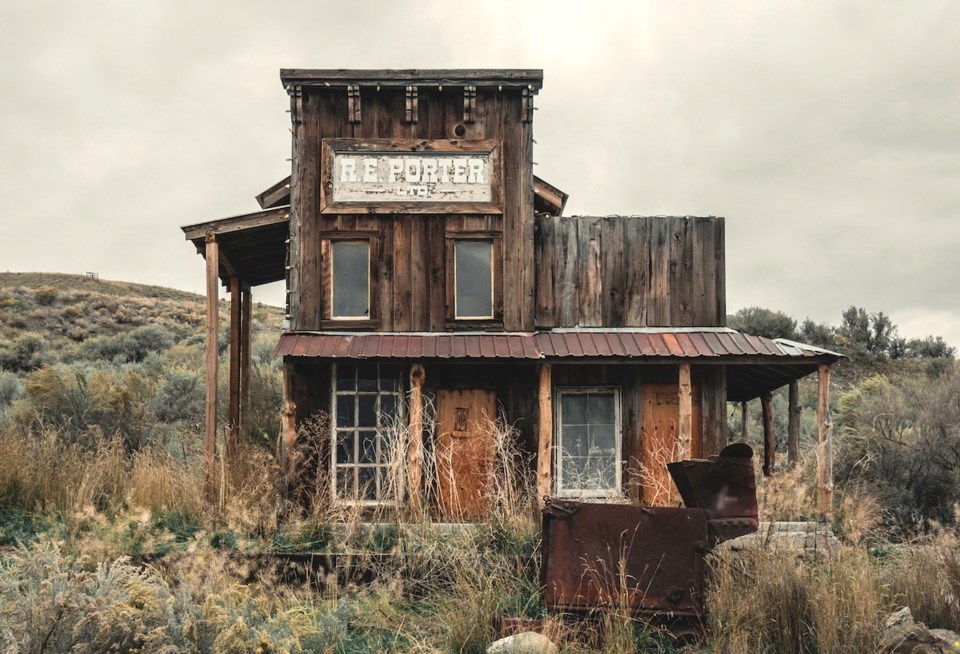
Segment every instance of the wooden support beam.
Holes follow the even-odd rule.
[[[679,365],[679,382],[678,389],[679,411],[677,436],[678,440],[678,450],[676,454],[678,460],[685,460],[692,457],[693,412],[692,399],[691,369],[690,364],[684,363]]]
[[[552,401],[552,368],[550,363],[544,363],[539,366],[538,400],[538,440],[537,463],[537,495],[541,500],[553,494],[552,479],[553,452],[552,447],[553,438]]]
[[[232,467],[236,460],[239,438],[240,410],[241,326],[242,315],[241,306],[242,302],[240,280],[238,276],[230,276],[230,334],[229,357],[229,391],[228,422],[226,444],[226,458],[228,466]]]
[[[832,422],[829,407],[829,389],[831,368],[829,364],[820,364],[818,370],[817,420],[819,436],[818,440],[817,461],[818,510],[821,517],[826,519],[832,516],[833,506],[833,465]]]
[[[288,499],[291,490],[293,469],[293,450],[296,439],[296,406],[293,395],[292,365],[284,361],[283,367],[280,448],[281,469],[284,478],[283,487],[284,503]]]
[[[241,434],[247,418],[250,398],[250,344],[252,317],[252,294],[250,284],[244,281],[241,286],[242,309],[241,314],[241,335],[240,339],[241,347],[240,413],[239,427]]]
[[[740,436],[741,442],[748,443],[749,435],[749,426],[748,403],[747,401],[741,401],[741,432]]]
[[[800,413],[799,398],[799,386],[798,381],[794,380],[789,384],[788,415],[788,436],[787,440],[788,460],[788,467],[793,468],[798,464],[799,460]]]
[[[768,476],[772,475],[775,464],[775,444],[773,427],[772,404],[772,397],[769,393],[761,397],[761,403],[763,419],[763,451],[764,455],[763,464],[763,475]]]
[[[214,235],[210,233],[205,236],[206,282],[206,388],[205,411],[204,461],[205,479],[205,496],[208,503],[212,504],[216,496],[216,459],[217,413],[218,343],[219,297],[218,272],[219,265],[218,244]]]
[[[422,387],[425,380],[425,371],[422,365],[415,364],[411,366],[410,377],[409,412],[409,446],[407,452],[407,496],[409,506],[414,509],[422,509],[423,489],[422,477],[423,459],[423,404]]]

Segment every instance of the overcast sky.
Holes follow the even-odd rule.
[[[904,336],[940,335],[960,345],[960,2],[931,0],[905,2],[719,2],[459,2],[441,1],[266,2],[5,0],[0,6],[0,192],[0,271],[98,272],[102,277],[203,291],[203,263],[178,226],[257,210],[254,195],[289,173],[288,100],[278,78],[279,68],[544,68],[545,79],[534,120],[536,174],[569,193],[568,214],[690,214],[726,216],[728,310],[757,305],[836,324],[849,304],[890,314]],[[253,297],[278,304],[283,293],[273,287]]]

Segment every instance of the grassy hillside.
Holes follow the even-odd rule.
[[[430,513],[405,506],[373,513],[326,502],[327,479],[316,464],[330,439],[324,422],[304,427],[293,459],[298,485],[302,506],[285,503],[286,491],[275,450],[280,402],[280,366],[271,353],[280,329],[281,310],[257,304],[253,311],[252,402],[238,460],[228,467],[221,457],[213,502],[202,494],[204,306],[201,296],[169,289],[65,275],[0,273],[0,651],[88,651],[197,652],[484,652],[499,616],[539,619],[562,652],[676,652],[658,625],[638,618],[612,600],[588,616],[547,615],[539,598],[539,519],[533,482],[521,472],[510,429],[504,425],[488,485],[492,505],[486,520],[470,530],[433,530]],[[843,545],[809,559],[767,548],[714,560],[707,596],[711,632],[702,652],[877,652],[884,615],[897,605],[910,605],[917,619],[937,627],[960,627],[960,553],[954,512],[960,499],[960,372],[952,356],[896,358],[867,351],[837,365],[832,400],[837,462],[835,527]],[[813,379],[802,384],[804,462],[797,469],[757,480],[762,519],[801,520],[815,515],[813,483],[816,440]],[[337,554],[337,568],[316,583],[323,591],[283,583],[272,570],[254,569],[245,554],[319,552]],[[392,480],[402,485],[406,432],[399,428]],[[226,398],[226,306],[220,324],[221,398]],[[159,569],[132,566],[126,555],[167,555]],[[785,434],[785,398],[775,397],[776,433]],[[358,569],[379,579],[369,587],[353,583]],[[730,406],[730,433],[739,434],[739,411]],[[759,450],[759,406],[749,430]]]

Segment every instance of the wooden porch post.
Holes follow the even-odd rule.
[[[788,419],[788,437],[787,441],[788,457],[788,467],[792,468],[796,466],[799,460],[800,409],[799,404],[799,386],[798,381],[794,380],[789,384]]]
[[[242,302],[239,277],[231,274],[230,281],[230,351],[229,366],[229,399],[228,422],[226,445],[226,456],[227,461],[230,466],[235,464],[239,439],[240,410],[241,326],[242,315],[241,306]]]
[[[282,473],[284,477],[284,500],[289,494],[290,490],[291,476],[293,472],[293,462],[292,457],[296,436],[296,406],[293,396],[292,365],[284,361],[283,367],[282,386],[282,395],[280,456]]]
[[[833,488],[833,459],[832,436],[832,422],[829,409],[829,388],[831,368],[829,364],[820,364],[818,370],[818,388],[817,419],[819,436],[817,453],[818,487],[818,510],[822,518],[826,518],[832,515]]]
[[[410,376],[410,395],[409,406],[410,410],[409,425],[409,448],[407,454],[407,492],[410,508],[419,509],[422,505],[422,475],[423,453],[423,411],[422,386],[425,380],[425,371],[422,365],[416,364],[411,367]]]
[[[775,464],[775,446],[773,428],[772,403],[772,395],[766,394],[761,397],[761,402],[763,421],[763,449],[764,453],[763,472],[764,476],[770,476],[773,472]]]
[[[741,401],[741,442],[748,442],[749,436],[748,409],[748,401]]]
[[[679,397],[678,440],[678,449],[677,456],[679,460],[689,459],[692,455],[692,439],[693,429],[692,420],[693,416],[692,403],[691,365],[684,363],[679,365]]]
[[[214,233],[207,233],[205,237],[206,287],[206,319],[207,323],[206,344],[206,388],[205,411],[204,464],[205,474],[205,495],[207,502],[212,504],[215,500],[217,417],[218,338],[219,260],[218,245]]]
[[[240,352],[241,356],[240,377],[240,406],[239,427],[241,434],[246,421],[249,407],[250,395],[250,342],[252,313],[251,302],[252,296],[250,284],[244,281],[241,286],[241,302],[242,306],[241,319]]]
[[[537,482],[537,494],[540,500],[552,494],[552,447],[553,433],[552,410],[552,366],[548,363],[542,363],[539,368],[538,399],[539,403],[538,422]]]

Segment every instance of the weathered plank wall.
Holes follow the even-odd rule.
[[[291,330],[317,330],[334,326],[325,323],[329,290],[322,248],[323,239],[353,235],[377,238],[377,253],[372,263],[373,292],[371,314],[375,321],[363,327],[388,331],[444,331],[447,314],[445,291],[448,276],[445,241],[449,234],[460,232],[486,232],[502,238],[502,325],[505,330],[532,330],[534,325],[534,250],[532,156],[532,123],[522,121],[522,96],[519,88],[478,87],[473,122],[465,122],[463,92],[460,87],[419,87],[417,122],[405,121],[406,99],[403,87],[361,88],[361,123],[349,122],[347,92],[342,88],[305,87],[291,90],[294,119],[290,272]],[[321,141],[326,138],[437,139],[502,139],[504,207],[502,215],[458,215],[320,214],[319,198]]]
[[[724,258],[724,220],[712,217],[647,217],[625,216],[589,217],[560,217],[541,215],[536,218],[535,246],[536,274],[536,327],[566,327],[723,326],[725,321]]]

